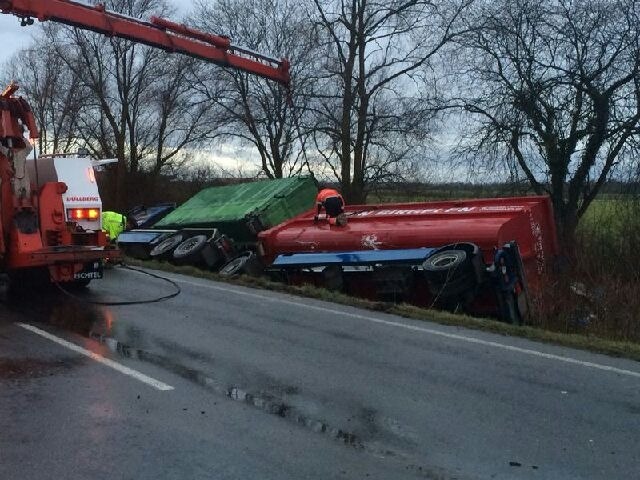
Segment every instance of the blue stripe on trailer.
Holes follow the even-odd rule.
[[[420,264],[438,249],[432,248],[418,248],[416,249],[378,250],[314,253],[282,254],[277,257],[271,266],[284,268],[291,267],[310,267],[334,265],[351,266],[361,266],[379,264],[392,264],[396,263],[405,264]]]
[[[129,231],[125,231],[120,234],[117,239],[117,244],[149,244],[162,235],[166,235],[167,231],[140,231],[133,230]]]

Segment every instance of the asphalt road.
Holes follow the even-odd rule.
[[[183,288],[180,296],[161,303],[118,307],[92,307],[54,292],[32,294],[13,304],[0,306],[0,479],[393,479],[416,478],[457,479],[640,479],[640,365],[634,362],[510,338],[405,319],[322,302],[169,274]],[[81,296],[92,300],[139,300],[171,292],[171,286],[134,272],[115,269]]]

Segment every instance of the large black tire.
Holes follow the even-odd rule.
[[[159,243],[150,251],[150,257],[157,259],[165,259],[170,258],[173,251],[178,245],[184,241],[184,235],[181,233],[177,233],[170,236]]]
[[[262,265],[254,252],[246,251],[225,264],[221,268],[218,273],[222,276],[227,277],[242,274],[255,275],[259,275],[263,269]]]
[[[195,236],[188,238],[178,245],[173,251],[173,259],[175,263],[184,265],[187,264],[200,264],[203,260],[201,253],[207,244],[208,239],[206,235],[195,235]]]
[[[467,254],[464,250],[450,249],[435,253],[424,261],[423,266],[427,279],[435,284],[443,284],[454,279],[466,276],[469,272],[469,268],[470,263]]]

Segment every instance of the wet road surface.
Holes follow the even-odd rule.
[[[181,295],[166,302],[122,307],[93,307],[53,292],[42,292],[10,305],[0,305],[0,479],[64,478],[69,479],[246,479],[371,479],[433,478],[437,479],[516,478],[548,479],[599,478],[638,478],[640,470],[640,365],[634,362],[461,329],[449,328],[322,302],[169,274],[182,288]],[[95,300],[139,300],[170,293],[171,286],[131,271],[115,269],[80,296]]]

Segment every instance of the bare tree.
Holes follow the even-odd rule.
[[[7,64],[8,78],[15,81],[21,86],[21,92],[28,100],[33,109],[40,131],[40,136],[38,140],[38,150],[40,154],[55,153],[67,153],[78,146],[78,139],[76,135],[78,114],[84,100],[78,77],[66,68],[60,58],[56,56],[48,43],[40,39],[29,48],[18,52]]]
[[[571,253],[577,222],[594,199],[638,131],[640,119],[640,45],[638,3],[634,0],[613,1],[595,0],[580,2],[569,0],[501,0],[478,3],[469,13],[469,23],[476,27],[459,45],[468,54],[456,75],[464,81],[462,105],[476,118],[475,126],[462,145],[478,159],[478,152],[504,154],[526,178],[535,192],[551,195],[562,245],[567,253]]]
[[[77,135],[96,156],[114,157],[118,159],[113,195],[118,209],[126,208],[126,178],[129,173],[135,174],[145,169],[157,174],[176,160],[181,149],[199,145],[211,134],[215,126],[207,120],[207,106],[192,87],[194,82],[189,76],[195,60],[178,56],[170,56],[166,52],[123,39],[109,37],[76,28],[51,24],[45,27],[45,34],[56,54],[72,74],[79,79],[80,85],[87,93],[84,104],[78,115]],[[111,10],[142,19],[153,14],[164,16],[170,13],[165,0],[145,0],[133,2],[129,0],[113,0],[106,6]]]
[[[316,136],[318,150],[336,176],[348,201],[360,203],[365,200],[369,184],[396,176],[404,158],[425,140],[433,110],[429,105],[434,99],[433,92],[428,91],[431,63],[441,49],[460,34],[460,15],[473,0],[456,0],[441,2],[414,0],[314,0],[318,25],[323,29],[325,43],[325,64],[317,86],[318,137]]]
[[[218,121],[214,121],[215,112],[213,103],[200,95],[193,87],[196,79],[191,72],[198,69],[202,62],[191,57],[174,57],[165,62],[165,67],[159,74],[151,88],[150,116],[145,133],[146,144],[153,154],[149,155],[151,173],[158,175],[167,167],[177,168],[190,156],[184,152],[185,148],[201,145],[217,136]]]
[[[292,90],[288,91],[273,82],[260,79],[242,72],[212,68],[200,71],[199,87],[206,96],[215,102],[218,107],[216,114],[222,129],[220,134],[229,139],[238,139],[252,146],[259,155],[261,172],[269,178],[279,178],[300,173],[306,167],[298,138],[308,134],[308,130],[297,127],[306,124],[304,117],[308,112],[309,95],[317,63],[317,42],[316,35],[299,1],[289,0],[217,0],[213,2],[198,1],[193,22],[202,29],[231,37],[235,44],[257,51],[264,51],[277,58],[286,57],[291,61]]]

